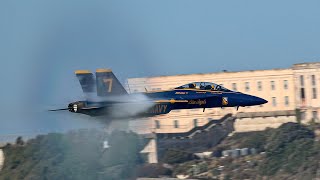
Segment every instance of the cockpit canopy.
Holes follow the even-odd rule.
[[[203,90],[220,91],[226,92],[230,92],[232,91],[228,89],[223,87],[223,86],[213,83],[209,82],[194,82],[192,83],[187,84],[174,88],[177,89],[192,89]]]

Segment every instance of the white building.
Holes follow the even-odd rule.
[[[285,122],[296,121],[295,113],[298,108],[301,112],[301,118],[302,122],[308,122],[312,120],[318,120],[318,116],[320,109],[320,96],[319,98],[320,88],[317,87],[320,83],[320,62],[316,63],[308,63],[294,64],[291,68],[281,69],[258,70],[235,72],[221,72],[202,74],[194,74],[167,76],[150,77],[140,78],[132,78],[128,79],[128,89],[131,93],[136,92],[152,91],[167,90],[190,82],[201,81],[213,82],[220,84],[229,89],[246,93],[261,97],[269,101],[268,103],[261,106],[248,107],[240,108],[238,112],[235,108],[226,108],[222,109],[218,108],[207,109],[202,113],[202,109],[182,110],[176,110],[172,111],[168,114],[153,117],[143,121],[143,125],[138,122],[134,122],[135,126],[139,127],[139,131],[162,133],[169,133],[186,132],[197,126],[202,126],[214,119],[218,119],[227,114],[230,113],[238,117],[242,116],[238,118],[235,124],[236,131],[245,131],[262,130],[268,127],[277,127]]]
[[[4,158],[5,160],[4,154],[2,149],[0,149],[0,172],[4,164]]]

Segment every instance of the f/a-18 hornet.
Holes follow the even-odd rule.
[[[73,102],[69,104],[67,108],[51,110],[51,111],[68,110],[71,112],[85,114],[91,116],[107,116],[115,118],[146,117],[154,116],[168,113],[172,110],[183,109],[189,109],[202,108],[204,112],[206,108],[227,107],[239,107],[260,105],[268,102],[264,99],[239,92],[232,91],[212,82],[192,82],[169,90],[159,91],[148,91],[141,93],[136,93],[128,94],[124,87],[120,83],[111,70],[107,69],[97,69],[94,77],[94,75],[89,71],[83,70],[74,71],[80,82],[81,87],[87,98],[86,100]],[[133,113],[127,113],[134,109],[138,109]]]

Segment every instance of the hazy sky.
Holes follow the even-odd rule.
[[[226,69],[231,71],[290,67],[293,63],[319,61],[320,53],[320,0],[302,1],[287,0],[279,1],[271,0],[267,1],[245,0],[240,1],[188,0],[141,0],[87,0],[0,0],[0,30],[1,96],[4,106],[0,111],[3,115],[1,119],[11,119],[12,114],[19,115],[20,119],[25,116],[19,110],[30,108],[30,104],[40,110],[50,107],[63,106],[69,102],[81,97],[81,89],[73,73],[75,69],[89,69],[93,71],[97,68],[112,68],[121,81],[131,77],[210,72],[220,71]],[[37,120],[39,116],[31,116]]]

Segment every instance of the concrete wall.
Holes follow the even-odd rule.
[[[197,131],[187,136],[183,136],[167,137],[162,134],[157,134],[157,148],[159,160],[160,162],[165,152],[168,149],[178,149],[192,153],[201,152],[208,150],[208,148],[214,147],[216,145],[223,139],[228,136],[228,134],[234,131],[234,117],[227,117],[223,122],[218,124],[214,124],[211,126],[205,129]]]
[[[4,158],[5,160],[4,154],[2,149],[0,149],[0,172],[2,168],[4,163]]]
[[[296,107],[301,109],[303,114],[304,113],[305,113],[305,117],[302,121],[306,122],[310,121],[313,117],[313,112],[316,112],[318,117],[314,119],[319,122],[320,106],[320,85],[320,63],[303,63],[301,64],[297,64],[293,66],[294,75],[294,79],[296,92]],[[305,98],[305,99],[301,98],[301,88],[304,88]],[[316,93],[316,97],[313,97],[313,88],[315,88]],[[313,84],[312,80],[312,76],[314,76],[315,80]],[[301,76],[303,79],[303,84],[301,84],[301,79],[300,81]]]
[[[236,121],[234,125],[235,127],[235,132],[242,132],[257,131],[261,131],[266,129],[267,128],[276,128],[283,124],[283,123],[292,122],[297,122],[296,116],[296,112],[295,110],[291,110],[289,111],[276,111],[264,112],[244,113],[240,113],[236,114]]]
[[[157,150],[157,148],[156,139],[150,139],[150,140],[143,150],[139,153],[143,153],[147,154],[148,162],[149,163],[158,163]]]
[[[283,124],[283,123],[292,122],[296,122],[296,117],[294,116],[278,116],[276,117],[264,117],[246,118],[236,119],[234,126],[235,126],[235,132],[243,132],[258,131],[262,131],[266,129],[267,128],[276,128]]]

